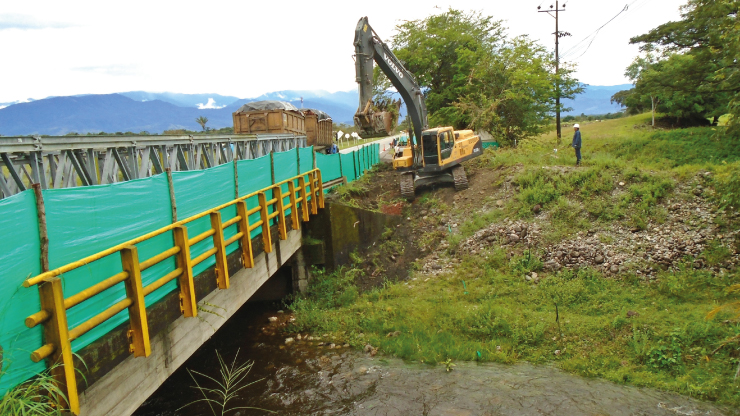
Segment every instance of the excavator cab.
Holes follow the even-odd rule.
[[[438,135],[436,130],[425,130],[422,135],[422,142],[423,160],[424,166],[435,165],[439,165],[439,140]]]

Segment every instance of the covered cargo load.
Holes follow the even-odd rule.
[[[305,126],[308,146],[322,146],[327,147],[332,144],[333,136],[333,123],[331,117],[326,113],[322,111],[313,109],[304,109],[302,111],[305,117]]]
[[[289,103],[280,101],[258,101],[245,104],[232,114],[234,126],[234,132],[238,134],[251,133],[291,134],[302,135],[306,135],[305,121],[305,117],[296,107]]]

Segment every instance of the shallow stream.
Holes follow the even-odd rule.
[[[286,346],[286,336],[279,331],[291,317],[277,312],[277,305],[268,304],[248,304],[239,311],[137,410],[136,416],[172,415],[195,416],[214,414],[205,403],[179,408],[202,397],[186,369],[194,370],[218,378],[219,365],[215,351],[219,351],[227,363],[232,363],[238,350],[237,364],[253,359],[254,364],[246,380],[255,383],[240,392],[237,399],[229,403],[229,407],[253,407],[268,410],[280,415],[608,415],[721,415],[738,413],[674,394],[614,384],[604,381],[571,375],[554,368],[544,366],[459,363],[448,373],[445,367],[406,363],[400,360],[374,356],[346,348],[330,348],[317,345],[319,341],[295,341]],[[241,416],[270,414],[265,411],[240,409],[225,414]],[[271,323],[269,317],[278,317],[277,321]],[[214,387],[214,383],[206,383],[201,386]],[[220,408],[214,408],[216,414],[221,415]],[[203,383],[203,378],[196,376],[199,383]]]

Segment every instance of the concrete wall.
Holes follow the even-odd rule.
[[[250,269],[242,269],[231,275],[231,287],[226,290],[210,291],[199,303],[207,302],[227,310],[217,310],[220,316],[200,311],[197,318],[189,318],[179,317],[167,324],[151,338],[151,355],[146,358],[135,358],[129,355],[119,361],[111,368],[94,368],[90,370],[102,375],[94,381],[88,380],[91,384],[80,396],[82,416],[111,415],[109,416],[130,415],[231,316],[284,264],[295,259],[291,259],[301,246],[302,234],[301,230],[289,231],[288,240],[280,241],[276,237],[272,253],[267,254],[263,252],[255,257],[255,267]],[[88,355],[93,351],[98,355],[101,350],[101,343],[97,349],[90,349]]]
[[[304,226],[307,234],[313,240],[322,242],[320,248],[304,251],[310,258],[305,260],[310,264],[324,264],[326,268],[331,269],[350,263],[350,253],[356,250],[367,249],[380,239],[387,227],[394,229],[404,220],[402,216],[387,215],[382,213],[349,206],[338,202],[327,200],[324,208],[315,219],[313,218]],[[319,254],[324,259],[318,259]]]

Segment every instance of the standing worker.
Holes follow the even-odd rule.
[[[574,124],[574,131],[575,131],[572,142],[571,146],[575,149],[575,154],[577,159],[576,166],[579,166],[581,161],[581,148],[582,144],[581,137],[580,128],[579,124]]]

